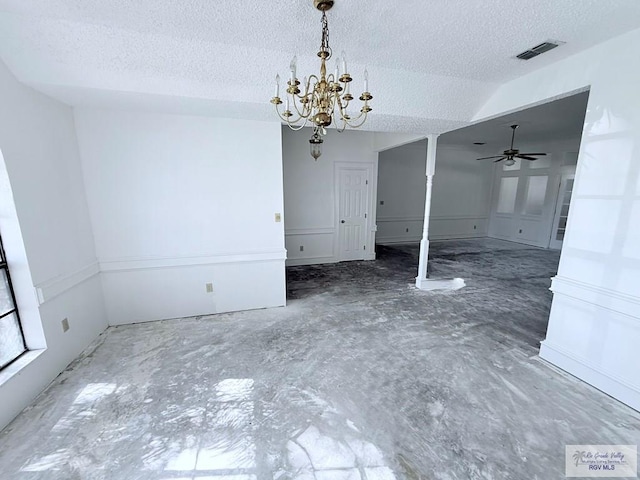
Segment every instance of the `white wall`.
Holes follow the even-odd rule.
[[[381,244],[408,243],[415,243],[420,241],[423,229],[426,183],[425,171],[426,167],[426,149],[427,141],[425,140],[379,152],[378,165],[377,216],[376,220],[378,227],[376,235],[376,243]]]
[[[75,114],[88,200],[110,325],[285,305],[283,223],[276,222],[275,216],[283,212],[280,124],[272,123],[173,115],[133,113],[79,108]],[[206,292],[206,283],[213,283],[213,293]]]
[[[516,146],[523,152],[543,152],[548,154],[533,161],[517,160],[515,165],[507,166],[502,162],[494,165],[495,174],[488,236],[545,248],[549,247],[549,244],[560,183],[562,173],[575,173],[575,162],[580,143],[580,138],[525,143]],[[530,177],[546,178],[546,190],[543,204],[539,213],[527,209],[527,194]],[[510,178],[517,179],[517,189],[513,211],[497,211],[502,178]]]
[[[482,153],[464,146],[442,144],[437,147],[436,173],[434,177],[429,232],[430,240],[462,238],[485,237],[487,232],[492,180],[492,167],[475,161]],[[379,157],[377,216],[378,230],[376,240],[379,244],[414,243],[421,241],[423,227],[426,184],[426,140],[380,152]]]
[[[483,237],[487,235],[492,182],[492,170],[489,164],[476,161],[476,158],[483,156],[483,151],[466,146],[441,144],[437,147],[437,156],[431,205],[431,216],[429,230],[429,236],[431,240],[458,238],[468,238]]]
[[[540,356],[640,411],[640,240],[640,96],[637,89],[640,84],[640,65],[637,60],[640,30],[636,30],[502,86],[479,112],[477,119],[520,108],[591,86],[566,234],[557,275],[551,284],[554,295],[547,335],[541,347]]]
[[[4,426],[27,405],[107,326],[106,317],[83,183],[72,110],[18,83],[0,61],[0,100],[3,106],[0,110],[0,148],[6,169],[1,169],[2,183],[0,225],[16,291],[17,301],[29,348],[36,349],[0,373],[0,429]],[[64,334],[60,323],[66,316],[71,328]],[[35,286],[39,301],[34,294]]]
[[[375,225],[375,193],[377,165],[377,155],[373,148],[374,133],[368,132],[348,130],[340,133],[330,128],[324,141],[322,156],[316,161],[310,156],[308,140],[313,132],[308,127],[296,132],[283,125],[282,130],[286,244],[288,265],[296,265],[338,262],[337,244],[338,220],[335,209],[335,170],[338,164],[345,162],[369,166],[372,170],[372,179],[369,183],[370,189],[369,203],[370,225]],[[374,233],[373,226],[367,234],[366,244],[370,253],[364,255],[366,259],[374,259]]]

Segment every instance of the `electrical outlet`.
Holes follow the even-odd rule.
[[[277,223],[281,222],[281,214],[279,213],[275,213],[275,222]]]
[[[69,329],[70,328],[68,318],[65,318],[61,321],[62,327],[63,332],[67,332]]]
[[[380,200],[379,204],[382,205],[384,205],[385,202],[382,200]]]
[[[410,232],[409,231],[409,228],[406,228],[406,233]]]
[[[211,283],[206,283],[206,292],[208,293],[212,293],[213,291],[213,284]]]
[[[523,230],[521,229],[519,229],[519,234],[522,234]]]
[[[300,246],[299,248],[300,252],[303,252],[304,250],[304,246]]]
[[[474,224],[473,229],[476,230],[477,226],[475,225]]]

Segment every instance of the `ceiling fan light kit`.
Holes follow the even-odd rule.
[[[519,149],[514,149],[514,142],[515,132],[519,125],[515,124],[510,126],[512,130],[511,143],[510,147],[500,155],[478,158],[477,160],[495,159],[493,163],[497,163],[501,161],[505,160],[505,165],[510,166],[514,165],[517,159],[522,159],[530,161],[537,160],[536,156],[545,156],[547,153],[520,153]]]
[[[290,66],[291,75],[285,90],[284,112],[280,107],[284,102],[280,97],[280,75],[276,76],[275,94],[270,101],[275,107],[278,115],[292,130],[299,130],[311,122],[314,128],[314,132],[310,140],[310,153],[316,161],[321,154],[322,136],[326,135],[326,128],[336,121],[343,123],[336,128],[341,132],[347,127],[357,128],[364,124],[370,111],[369,101],[373,98],[368,89],[368,71],[364,69],[364,89],[358,100],[363,102],[358,115],[348,113],[349,104],[354,98],[350,91],[350,85],[352,78],[348,72],[345,52],[336,61],[334,73],[327,74],[327,61],[332,58],[332,51],[329,45],[329,33],[326,12],[334,6],[334,0],[314,0],[314,6],[322,12],[322,39],[320,49],[317,54],[320,59],[320,76],[312,75],[303,79],[302,84],[297,76],[297,56],[293,57]]]

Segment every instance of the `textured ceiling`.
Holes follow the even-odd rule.
[[[515,124],[519,125],[516,134],[516,140],[520,143],[533,142],[572,138],[579,138],[582,134],[589,92],[583,92],[571,96],[468,126],[441,135],[438,140],[439,144],[467,145],[471,147],[475,141],[485,143],[485,148],[502,151],[508,147],[511,139],[511,125]]]
[[[0,0],[0,56],[21,81],[72,105],[111,106],[273,120],[268,101],[272,94],[275,72],[285,76],[291,56],[298,53],[300,77],[318,71],[317,50],[320,38],[320,14],[312,7],[312,0],[282,0],[266,2],[221,0]],[[337,0],[329,14],[330,44],[338,52],[346,49],[357,92],[361,89],[362,69],[369,67],[374,111],[367,129],[439,133],[467,124],[497,85],[640,26],[640,2],[636,0],[539,0],[533,4],[510,0],[436,0],[424,1]],[[562,40],[567,44],[526,62],[513,58],[516,54],[548,39]]]

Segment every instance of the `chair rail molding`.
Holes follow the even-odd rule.
[[[41,305],[60,295],[100,273],[100,266],[97,261],[89,264],[75,271],[65,275],[58,276],[35,285],[35,290],[38,304]]]
[[[625,315],[634,319],[640,319],[640,297],[631,296],[607,288],[599,287],[575,280],[560,276],[551,277],[552,282],[550,289],[553,293],[565,296],[609,310]],[[640,328],[639,322],[634,322],[635,328]]]
[[[194,266],[206,265],[255,262],[260,262],[283,261],[286,259],[286,250],[282,249],[270,250],[236,253],[212,254],[204,254],[200,256],[181,256],[169,257],[165,256],[153,257],[131,257],[107,259],[100,261],[100,271],[105,273],[132,270]]]

